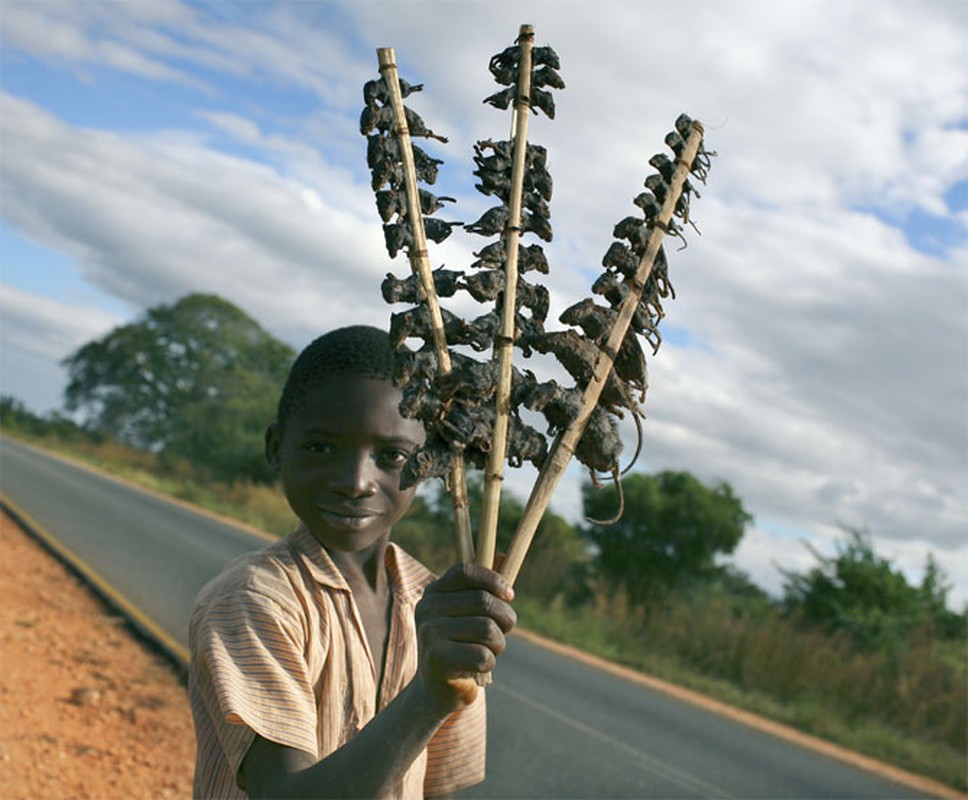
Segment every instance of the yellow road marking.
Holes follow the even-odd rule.
[[[38,539],[60,559],[80,574],[85,581],[111,605],[119,610],[145,634],[157,643],[174,658],[182,668],[187,669],[189,661],[189,654],[187,649],[112,585],[107,579],[4,493],[0,490],[0,505],[33,536]]]

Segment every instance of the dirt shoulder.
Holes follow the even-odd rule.
[[[186,691],[176,671],[138,637],[75,576],[4,513],[0,518],[0,762],[5,767],[1,797],[36,800],[59,798],[190,798],[195,740]]]

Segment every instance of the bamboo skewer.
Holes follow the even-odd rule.
[[[403,283],[391,275],[383,285],[387,302],[418,302],[416,323],[394,314],[392,327],[403,335],[423,338],[422,359],[431,346],[437,360],[427,405],[414,412],[438,438],[418,460],[422,477],[440,476],[447,469],[460,562],[493,568],[505,462],[510,447],[513,467],[526,458],[542,465],[499,572],[513,586],[551,498],[573,457],[595,470],[612,463],[617,481],[620,445],[613,417],[622,407],[638,412],[637,402],[621,393],[644,385],[643,367],[630,367],[625,356],[643,357],[636,341],[624,343],[633,324],[657,349],[660,339],[653,326],[663,314],[655,290],[664,298],[669,288],[657,283],[642,300],[666,234],[682,235],[672,217],[688,221],[689,175],[693,171],[703,182],[708,163],[702,146],[703,126],[682,114],[666,142],[678,156],[674,170],[665,155],[649,160],[662,173],[646,181],[647,192],[634,201],[645,211],[645,220],[624,219],[612,235],[631,241],[632,248],[615,242],[604,260],[610,282],[621,272],[622,284],[596,282],[593,291],[607,295],[611,309],[582,300],[561,321],[580,326],[585,334],[542,332],[549,300],[525,282],[525,303],[534,316],[521,322],[539,353],[553,353],[575,378],[579,388],[560,390],[556,383],[523,386],[515,393],[513,355],[515,342],[522,224],[546,241],[551,237],[544,200],[550,199],[551,184],[542,162],[533,164],[532,190],[541,195],[535,208],[523,193],[528,167],[528,126],[534,93],[535,108],[554,118],[554,104],[546,90],[532,88],[532,63],[544,64],[537,85],[563,89],[557,56],[550,47],[533,48],[534,26],[522,25],[514,44],[492,58],[489,67],[497,82],[507,87],[484,101],[505,110],[512,96],[510,142],[482,142],[474,147],[481,192],[500,196],[507,205],[489,211],[467,231],[492,236],[500,230],[501,239],[472,266],[487,266],[488,273],[472,280],[462,272],[445,271],[437,275],[445,298],[461,288],[483,302],[500,293],[499,309],[452,334],[452,340],[480,350],[492,344],[491,362],[470,361],[468,374],[459,354],[450,355],[443,315],[427,250],[427,237],[408,115],[413,119],[414,134],[434,136],[402,102],[408,86],[401,87],[393,48],[378,48],[379,71],[387,93],[373,80],[363,87],[367,107],[361,117],[361,134],[379,128],[379,137],[394,136],[399,151],[388,164],[385,139],[370,140],[367,158],[373,171],[375,190],[387,180],[385,171],[392,166],[391,193],[377,193],[377,206],[385,222],[396,208],[397,222],[384,228],[391,257],[405,246],[413,277]],[[544,437],[526,425],[521,432],[511,426],[512,400],[545,414],[553,430],[568,421],[547,452]],[[475,556],[464,459],[485,463],[481,517]],[[491,677],[489,673],[454,677],[449,682],[470,702]],[[460,362],[459,396],[436,381],[455,372],[453,358]],[[423,392],[428,378],[425,364],[407,391]],[[488,408],[481,376],[494,381],[493,407]],[[595,415],[607,383],[610,389],[604,410],[607,427]],[[484,432],[480,423],[493,410],[493,427]],[[500,318],[491,343],[489,339],[495,315]],[[489,146],[496,154],[485,158],[481,152]],[[522,219],[525,201],[533,215]],[[611,376],[620,352],[619,375]],[[436,227],[430,228],[435,241],[441,241]],[[424,192],[429,207],[437,200]],[[449,401],[458,403],[452,416]],[[594,429],[583,439],[590,421]]]
[[[533,26],[526,24],[520,27],[518,41],[520,45],[517,91],[512,113],[513,158],[508,207],[509,211],[508,222],[503,236],[505,255],[505,283],[500,331],[493,347],[493,358],[498,362],[498,378],[495,396],[495,417],[491,445],[484,477],[481,518],[478,532],[476,562],[491,569],[494,563],[498,519],[509,423],[512,374],[513,342],[515,333],[516,299],[518,276],[518,262],[523,186],[526,164],[531,85],[532,50],[534,34]]]
[[[556,439],[532,490],[504,561],[499,570],[509,583],[513,584],[519,572],[538,526],[585,430],[588,420],[595,408],[613,366],[615,357],[626,335],[653,267],[658,252],[693,162],[697,155],[702,142],[703,128],[696,120],[669,185],[669,191],[652,227],[645,251],[639,261],[632,290],[621,305],[616,320],[597,359],[592,377],[585,390],[581,408],[577,416]]]
[[[388,90],[395,117],[395,132],[399,145],[404,171],[404,185],[407,201],[407,216],[411,227],[413,244],[407,251],[411,269],[420,278],[426,303],[432,322],[438,375],[447,375],[452,369],[439,301],[437,295],[427,249],[427,242],[420,202],[411,139],[405,113],[393,48],[377,48],[379,69]],[[450,485],[459,560],[464,563],[474,563],[474,548],[463,454],[456,447],[452,451],[450,474]]]

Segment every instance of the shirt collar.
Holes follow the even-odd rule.
[[[300,522],[296,529],[292,531],[289,537],[290,542],[305,560],[311,575],[319,584],[335,589],[349,591],[349,587],[342,574],[336,566],[325,549],[318,541],[304,524]]]
[[[434,579],[434,575],[419,562],[394,543],[389,542],[385,560],[391,591],[403,601],[414,604],[420,599],[426,586]],[[300,523],[290,535],[290,542],[305,559],[310,573],[317,582],[332,589],[350,592],[350,588],[342,574],[325,549],[304,524]]]

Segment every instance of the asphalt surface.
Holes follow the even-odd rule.
[[[514,637],[489,688],[488,779],[461,796],[487,798],[863,798],[877,799],[926,797],[880,777],[810,751]],[[97,572],[117,593],[183,647],[187,642],[187,622],[195,593],[233,556],[263,546],[265,541],[248,532],[83,469],[64,463],[7,438],[0,440],[0,489],[5,496]]]

